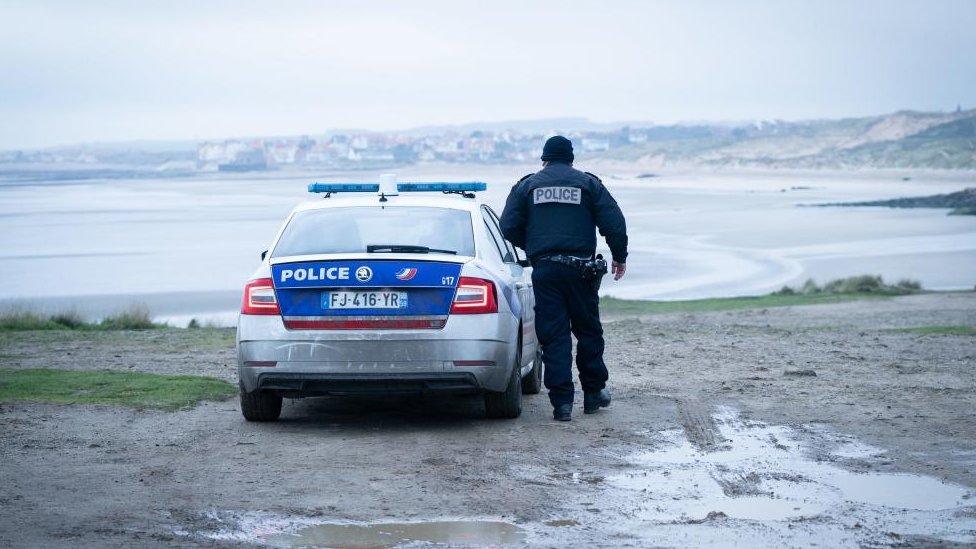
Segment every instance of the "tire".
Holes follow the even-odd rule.
[[[277,395],[259,391],[247,392],[240,386],[240,398],[242,414],[247,421],[256,422],[272,422],[278,420],[281,412],[282,404],[282,397]]]
[[[486,417],[491,418],[513,419],[517,418],[521,415],[522,407],[522,391],[520,369],[518,365],[519,360],[517,359],[512,371],[506,390],[502,392],[490,392],[485,395],[485,401]]]
[[[522,381],[522,394],[531,395],[540,393],[543,385],[543,367],[541,357],[541,349],[537,347],[535,358],[533,362],[533,367]]]

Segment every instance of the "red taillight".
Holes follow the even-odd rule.
[[[253,280],[247,283],[244,289],[243,301],[242,305],[241,314],[254,315],[279,315],[280,311],[274,291],[272,279],[267,278]]]
[[[498,307],[495,285],[492,281],[473,277],[461,277],[457,289],[450,311],[451,314],[476,314],[497,313]]]

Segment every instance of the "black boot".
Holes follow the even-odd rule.
[[[572,404],[565,404],[554,407],[553,416],[554,420],[559,421],[571,421],[572,411]]]
[[[590,392],[584,393],[584,414],[592,414],[597,412],[601,408],[609,406],[611,399],[611,395],[608,389],[604,388],[596,392]]]

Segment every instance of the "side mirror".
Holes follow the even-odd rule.
[[[531,266],[531,264],[530,260],[526,259],[519,259],[517,262],[518,265],[524,268],[527,268]]]
[[[261,252],[260,256],[262,261],[265,260],[266,256],[267,256],[268,250],[265,250]]]

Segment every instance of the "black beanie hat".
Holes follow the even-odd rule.
[[[574,159],[573,147],[571,141],[563,136],[558,135],[550,138],[545,142],[541,159],[543,161],[561,162],[572,163]]]

